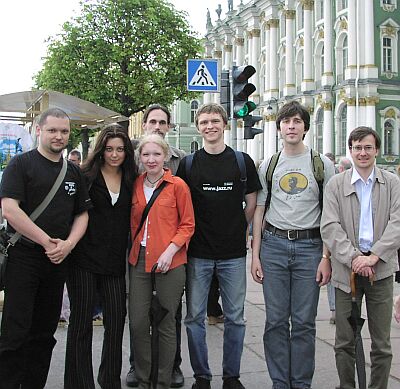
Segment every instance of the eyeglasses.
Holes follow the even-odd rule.
[[[366,145],[364,146],[358,145],[354,146],[349,147],[354,151],[358,153],[362,151],[363,149],[366,153],[370,153],[374,151],[375,149],[375,147],[371,145]]]

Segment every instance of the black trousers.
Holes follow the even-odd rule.
[[[92,353],[92,347],[93,327],[92,323],[93,311],[96,301],[97,291],[102,303],[103,315],[104,335],[102,353],[98,376],[98,382],[103,389],[121,388],[122,351],[122,343],[126,312],[126,294],[125,275],[115,276],[96,274],[85,270],[75,265],[70,265],[67,281],[67,286],[70,300],[71,312],[68,330],[64,382],[64,389],[94,389],[95,385],[93,376]]]
[[[52,264],[41,246],[37,245],[29,248],[18,242],[15,247],[10,247],[6,275],[6,285],[0,339],[0,389],[40,389],[45,387],[53,349],[56,343],[54,336],[58,323],[61,307],[64,281],[66,277],[67,265],[65,261],[59,265]]]

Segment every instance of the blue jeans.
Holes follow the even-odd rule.
[[[190,257],[188,261],[187,270],[187,287],[186,291],[187,303],[187,314],[185,321],[187,331],[189,351],[191,364],[195,377],[201,377],[211,380],[212,375],[208,363],[208,351],[206,341],[205,319],[206,315],[208,294],[213,274],[215,268],[219,282],[223,308],[225,318],[224,323],[223,356],[223,378],[240,376],[240,364],[245,333],[244,310],[244,305],[246,290],[246,257],[231,259],[215,260]]]
[[[309,239],[290,240],[273,235],[266,230],[263,235],[260,257],[264,274],[263,287],[266,311],[266,320],[264,336],[264,347],[267,365],[274,389],[310,388],[315,366],[315,321],[319,296],[319,286],[315,280],[317,270],[322,254],[322,242],[321,238]]]

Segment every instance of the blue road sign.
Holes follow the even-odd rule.
[[[188,59],[187,62],[187,90],[190,91],[215,92],[219,92],[218,69],[218,60],[212,59]]]

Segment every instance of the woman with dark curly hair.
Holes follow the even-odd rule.
[[[89,211],[89,224],[84,236],[72,252],[67,284],[71,305],[71,313],[68,331],[64,383],[64,389],[94,389],[92,358],[92,318],[97,292],[101,300],[103,311],[104,336],[101,362],[97,380],[102,388],[121,388],[122,342],[126,311],[126,287],[125,283],[126,257],[130,219],[130,212],[133,183],[137,176],[137,172],[132,145],[127,133],[120,125],[113,124],[104,128],[99,134],[93,151],[81,167],[89,185],[89,193],[94,207]]]

